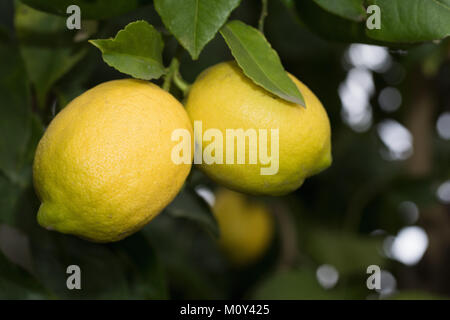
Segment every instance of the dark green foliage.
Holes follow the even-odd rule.
[[[158,299],[173,298],[362,299],[380,295],[366,288],[367,266],[373,264],[391,272],[398,281],[394,299],[434,299],[450,296],[450,288],[444,274],[448,269],[449,206],[436,198],[437,187],[450,179],[450,145],[436,132],[436,120],[450,105],[450,63],[448,59],[450,24],[450,0],[296,0],[270,1],[263,34],[252,26],[257,26],[261,4],[258,0],[184,1],[148,0],[23,0],[0,2],[0,299]],[[192,82],[207,66],[234,58],[248,77],[275,95],[292,102],[302,103],[302,97],[287,76],[286,70],[307,84],[323,103],[329,115],[332,129],[333,165],[320,175],[308,179],[298,191],[281,198],[261,197],[273,210],[277,223],[276,237],[266,255],[251,265],[241,268],[231,266],[217,244],[221,233],[210,207],[196,192],[200,187],[214,191],[217,186],[194,168],[181,192],[167,208],[141,231],[118,243],[98,244],[43,229],[35,221],[40,202],[32,187],[32,163],[36,146],[50,120],[77,95],[102,82],[127,76],[154,81],[171,89],[171,93],[182,101],[185,97],[179,87],[166,82],[180,75]],[[385,70],[367,71],[373,79],[374,90],[369,99],[372,123],[365,132],[356,132],[343,122],[339,88],[353,66],[346,60],[348,43],[378,44],[388,47],[392,65]],[[418,265],[409,267],[386,257],[382,241],[412,223],[425,229],[430,240],[429,249]],[[386,146],[379,137],[378,124],[387,119],[393,119],[409,128],[414,139],[414,153],[408,160],[391,161],[386,158]],[[401,108],[389,113],[379,107],[378,94],[384,87],[395,87],[403,96]],[[340,274],[336,287],[326,290],[317,281],[316,270],[322,264],[333,265]],[[69,30],[65,27],[68,4],[79,4],[82,14],[82,30]],[[372,4],[379,5],[382,11],[381,30],[368,30],[364,25],[370,16],[365,9]],[[80,265],[82,272],[82,290],[67,290],[68,265]],[[419,221],[408,221],[398,208],[406,201],[413,202],[419,210]],[[180,64],[179,71],[168,68],[174,56]]]

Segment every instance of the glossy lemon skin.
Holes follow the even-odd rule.
[[[178,142],[170,140],[173,130],[182,128],[192,133],[192,128],[188,117],[182,105],[171,95],[154,84],[139,80],[127,79],[107,82],[92,88],[75,99],[53,119],[38,145],[33,166],[33,175],[35,188],[42,202],[37,217],[39,224],[46,228],[75,235],[96,242],[107,242],[120,240],[138,230],[152,219],[176,196],[183,184],[191,168],[191,164],[175,164],[171,158],[171,150]]]
[[[191,88],[186,105],[186,109],[192,122],[197,121],[202,121],[202,133],[211,128],[220,130],[225,138],[227,129],[266,129],[269,137],[272,129],[278,129],[279,135],[279,168],[277,173],[272,175],[262,175],[260,169],[269,166],[261,163],[259,157],[257,164],[248,164],[249,142],[246,143],[246,164],[225,164],[226,145],[224,141],[224,164],[208,164],[204,162],[198,166],[211,178],[221,184],[235,190],[252,194],[281,195],[286,194],[300,187],[304,179],[320,172],[330,166],[332,161],[331,148],[331,133],[329,120],[326,112],[320,101],[308,87],[290,74],[290,77],[302,92],[306,104],[306,108],[299,105],[287,102],[271,94],[254,83],[248,78],[234,62],[224,62],[211,67],[201,73]],[[202,146],[204,151],[209,142],[203,142]],[[199,137],[195,136],[197,148]]]

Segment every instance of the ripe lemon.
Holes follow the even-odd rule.
[[[216,194],[213,210],[218,222],[220,230],[220,238],[219,242],[224,251],[232,263],[239,266],[247,265],[261,257],[268,248],[274,235],[274,223],[272,215],[265,206],[248,198],[246,195],[222,188]]]
[[[178,193],[190,170],[191,164],[175,164],[171,158],[172,148],[178,143],[171,140],[173,130],[183,128],[192,133],[190,121],[182,105],[171,95],[154,84],[137,80],[128,79],[107,82],[92,88],[75,99],[53,119],[41,140],[36,151],[33,168],[34,185],[42,202],[37,217],[39,224],[49,229],[71,234],[96,242],[107,242],[120,240],[141,228],[158,214]]]
[[[287,102],[271,94],[246,77],[235,62],[224,62],[211,67],[201,73],[193,85],[188,97],[186,108],[192,122],[201,121],[203,133],[210,129],[219,129],[223,138],[223,164],[217,163],[207,164],[204,160],[200,166],[201,170],[214,180],[234,190],[255,194],[282,195],[290,192],[300,187],[304,179],[329,167],[332,161],[330,137],[330,126],[327,114],[320,101],[302,82],[290,75],[291,78],[301,91],[305,100],[306,108],[296,104]],[[277,140],[271,138],[271,129],[278,130],[279,141],[278,150],[278,169],[275,174],[261,174],[261,168],[270,167],[260,159],[262,145],[259,139],[249,143],[250,139],[246,138],[245,149],[245,164],[237,164],[237,160],[232,164],[226,162],[227,147],[226,134],[228,129],[254,130],[258,133],[260,129],[266,130],[268,155],[271,153],[271,143]],[[201,148],[205,159],[209,156],[204,152],[213,142],[200,142],[202,138],[199,130],[194,132],[196,148]],[[249,147],[259,152],[257,162],[253,164],[249,161]],[[234,151],[238,148],[234,139]]]

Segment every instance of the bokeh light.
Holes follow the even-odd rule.
[[[413,139],[412,135],[407,128],[398,122],[392,119],[387,119],[380,123],[377,128],[378,132],[380,138],[388,149],[387,153],[381,153],[389,160],[404,160],[408,158],[412,155],[413,151]]]
[[[422,258],[424,254],[428,247],[429,240],[427,235],[424,229],[417,226],[409,226],[401,229],[393,241],[389,240],[391,242],[389,250],[390,254],[388,256],[406,265],[411,266],[417,264]]]
[[[440,185],[437,190],[437,196],[440,201],[445,204],[450,204],[450,180],[448,180]]]
[[[215,196],[213,192],[208,188],[204,186],[200,185],[195,188],[196,193],[208,203],[211,207],[214,205],[215,201]]]
[[[443,112],[438,118],[436,126],[438,134],[441,138],[446,140],[450,140],[450,112]]]
[[[341,114],[344,122],[357,132],[362,132],[368,130],[372,123],[372,108],[369,102],[371,96],[374,90],[374,85],[372,75],[369,70],[362,68],[352,68],[349,72],[345,81],[340,86],[338,91],[343,106]]]
[[[404,201],[399,204],[399,205],[398,209],[400,214],[405,222],[405,223],[409,224],[413,224],[418,221],[419,215],[419,210],[417,206],[414,202],[410,201]]]
[[[362,67],[378,72],[384,72],[388,70],[392,63],[391,57],[388,51],[385,47],[376,46],[372,45],[358,44],[352,44],[349,48],[347,54],[347,58],[350,63],[357,67]]]
[[[385,270],[381,270],[381,288],[376,290],[380,295],[381,298],[387,297],[392,295],[396,290],[397,286],[397,282],[394,276],[389,271]]]
[[[337,269],[333,266],[331,265],[326,264],[319,266],[316,272],[316,276],[318,281],[323,288],[328,289],[332,288],[337,284],[339,277],[339,273]]]
[[[378,97],[378,101],[380,106],[383,111],[388,112],[393,112],[397,110],[398,110],[402,103],[402,96],[399,90],[393,87],[385,87],[380,93]]]

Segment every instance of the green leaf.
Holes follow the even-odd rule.
[[[0,144],[0,223],[16,224],[15,211],[18,200],[24,188],[31,183],[31,164],[37,143],[43,132],[42,125],[37,117],[32,114],[30,98],[30,85],[27,79],[25,67],[18,48],[12,44],[0,41],[0,81],[0,98],[2,102],[0,108],[0,133],[2,137]]]
[[[217,274],[221,273],[226,263],[218,248],[216,239],[212,238],[209,234],[202,232],[201,227],[194,221],[189,221],[185,219],[176,219],[166,212],[159,215],[142,230],[150,240],[164,266],[165,272],[170,280],[170,287],[174,292],[178,293],[177,298],[188,299],[223,299],[224,296],[221,290],[221,285],[228,280],[222,278],[218,279]]]
[[[305,102],[301,93],[282,66],[279,56],[276,52],[270,45],[262,33],[256,29],[240,21],[231,21],[224,26],[220,31],[237,62],[245,74],[257,84],[284,100],[305,106]]]
[[[34,159],[35,151],[40,140],[45,130],[44,126],[39,116],[35,114],[31,114],[31,124],[30,122],[31,129],[31,133],[28,140],[26,150],[23,157],[22,162],[23,167],[30,166]]]
[[[40,283],[24,270],[18,266],[10,262],[0,251],[0,299],[43,299],[50,297]]]
[[[59,298],[80,299],[126,299],[130,294],[124,265],[119,258],[108,246],[95,244],[69,236],[59,234],[40,228],[35,230],[30,239],[33,264],[35,268],[36,277],[53,293]],[[69,265],[76,265],[80,267],[81,273],[81,286],[82,290],[68,290],[66,283],[68,275],[66,272]]]
[[[165,72],[162,60],[163,41],[159,32],[151,25],[144,21],[137,21],[127,25],[123,30],[119,31],[114,39],[108,39],[90,40],[90,42],[102,51],[103,60],[110,66],[135,78],[147,80],[160,78]]]
[[[210,40],[212,40],[219,29],[226,21],[231,12],[239,5],[240,0],[217,0],[213,1],[209,0],[155,0],[155,7],[161,17],[164,24],[190,54],[195,61],[204,47]]]
[[[332,13],[340,16],[344,18],[356,21],[362,21],[362,20],[366,14],[363,4],[363,0],[338,0],[340,1],[332,0],[313,0],[324,9]]]
[[[450,298],[432,293],[424,291],[412,290],[403,290],[391,296],[386,298],[386,299],[391,300],[449,300]]]
[[[14,9],[14,5],[13,1],[0,1],[0,38],[13,33],[13,23]]]
[[[377,40],[393,42],[403,42],[410,43],[435,40],[441,39],[450,36],[450,0],[369,0],[367,3],[377,5],[381,8],[381,29],[367,30],[367,34],[372,38]]]
[[[346,275],[353,274],[365,274],[366,270],[369,265],[377,265],[381,266],[385,263],[383,257],[380,255],[381,243],[379,239],[353,235],[353,234],[336,231],[321,229],[313,229],[309,234],[306,243],[306,250],[310,257],[318,264],[329,264],[334,266],[338,270],[340,274]]]
[[[27,143],[31,133],[31,115],[30,92],[29,83],[27,79],[25,67],[18,50],[14,45],[0,42],[0,68],[2,71],[0,74],[0,133],[1,137],[0,144],[0,169],[13,183],[20,183],[20,162],[23,156],[26,151]]]
[[[135,299],[168,299],[167,285],[165,279],[164,271],[158,259],[154,250],[147,239],[142,232],[139,232],[117,243],[111,245],[114,250],[119,254],[125,263],[126,268],[129,275],[130,298]]]
[[[0,174],[0,223],[6,223],[10,225],[17,225],[20,219],[17,215],[17,206],[25,189],[31,185],[32,170],[31,166],[37,145],[44,131],[40,118],[32,113],[31,118],[31,123],[29,124],[31,133],[26,145],[25,151],[17,161],[17,168],[19,169],[14,171],[13,176],[10,171],[9,177],[6,175]]]
[[[14,215],[16,207],[17,202],[20,196],[22,190],[19,186],[11,182],[4,176],[0,174],[0,223],[6,223],[11,225],[15,223]]]
[[[328,291],[321,287],[317,280],[314,270],[304,268],[289,271],[285,271],[277,273],[267,279],[256,289],[252,298],[259,300],[319,300],[344,299],[348,298],[348,294],[334,289],[329,291]]]
[[[357,42],[395,47],[404,47],[408,44],[442,39],[450,35],[450,0],[369,0],[364,3],[368,5],[378,5],[381,10],[381,29],[375,29],[371,30],[366,27],[366,22],[356,18],[351,12],[352,5],[359,8],[360,0],[345,0],[340,1],[326,0],[318,0],[310,1],[296,0],[295,4],[300,18],[311,30],[326,39],[334,41]],[[371,17],[366,14],[367,20]]]
[[[37,279],[58,298],[77,299],[162,299],[167,297],[167,291],[164,273],[152,247],[140,232],[120,242],[109,244],[97,244],[89,242],[70,236],[48,231],[36,224],[36,213],[40,203],[31,187],[21,200],[17,210],[20,215],[20,228],[28,235],[31,248],[32,261]],[[68,290],[66,285],[67,275],[66,270],[69,265],[78,265],[81,270],[81,290]]]
[[[184,188],[166,209],[170,215],[179,218],[186,218],[194,221],[198,223],[207,230],[217,237],[219,234],[219,230],[217,222],[208,204],[199,196],[192,190],[188,188]]]
[[[91,48],[84,59],[82,64],[77,64],[70,73],[64,76],[53,88],[58,101],[57,105],[54,106],[52,113],[56,114],[74,99],[89,89],[89,80],[94,78],[99,66],[98,60],[99,61],[98,51],[92,47]]]
[[[15,22],[15,26],[19,40],[21,53],[24,59],[28,76],[36,89],[38,104],[42,109],[46,101],[46,96],[52,85],[74,66],[85,54],[86,50],[74,50],[73,35],[75,35],[66,28],[66,19],[61,17],[41,12],[19,3],[16,7]]]
[[[314,1],[295,0],[295,5],[296,11],[301,21],[313,32],[325,39],[334,42],[338,41],[349,42],[374,43],[375,41],[371,39],[366,35],[365,30],[366,30],[365,23],[360,23],[342,17],[325,10]]]
[[[139,1],[137,0],[62,0],[20,0],[29,6],[39,10],[68,17],[70,15],[65,12],[70,5],[79,5],[82,19],[105,19],[123,14],[135,9],[138,7]]]

